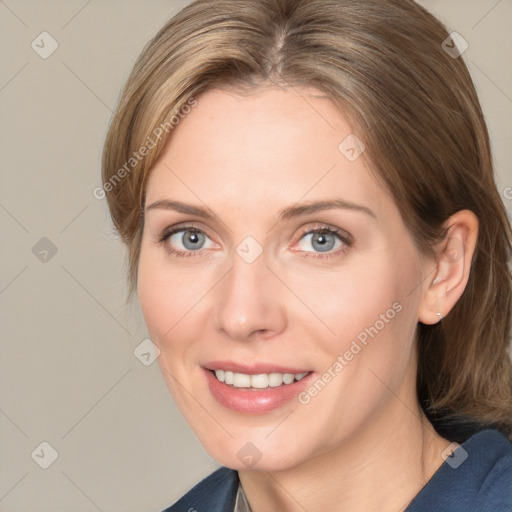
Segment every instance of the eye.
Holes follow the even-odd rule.
[[[194,227],[181,226],[181,227],[166,231],[159,237],[158,241],[164,244],[165,249],[170,253],[179,257],[195,256],[203,249],[213,248],[217,245],[201,230]]]
[[[308,253],[317,253],[306,257],[329,258],[341,252],[345,252],[352,244],[352,237],[347,233],[339,229],[326,226],[321,226],[314,229],[309,229],[303,232],[298,244],[299,250]],[[320,253],[327,253],[325,255]],[[311,246],[313,250],[310,250]]]

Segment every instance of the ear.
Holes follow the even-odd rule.
[[[431,277],[426,281],[418,310],[418,320],[425,324],[435,324],[447,316],[461,296],[468,282],[472,260],[478,238],[478,220],[475,214],[468,210],[461,210],[450,217],[443,225],[447,231],[446,236],[436,247],[436,257],[429,273]]]

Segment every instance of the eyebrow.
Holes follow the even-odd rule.
[[[278,221],[330,209],[344,209],[364,213],[376,219],[375,213],[367,207],[341,199],[330,199],[332,200],[312,201],[296,206],[287,207],[280,211],[278,215]],[[177,201],[163,199],[165,200],[159,200],[145,207],[144,211],[147,212],[156,209],[161,209],[172,210],[181,213],[196,216],[213,221],[216,217],[209,209]]]

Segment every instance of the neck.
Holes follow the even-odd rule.
[[[387,410],[379,419],[360,431],[339,447],[317,456],[289,469],[271,472],[239,471],[239,477],[253,512],[262,512],[270,510],[280,510],[284,512],[318,512],[328,510],[336,512],[389,512],[403,511],[443,462],[441,453],[450,442],[438,435],[426,418],[418,404],[405,407],[401,400],[393,399],[389,407],[394,410]]]

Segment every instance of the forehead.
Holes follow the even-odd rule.
[[[197,97],[197,104],[174,129],[162,154],[149,175],[146,202],[169,198],[188,200],[197,204],[200,198],[213,209],[229,204],[234,208],[245,211],[267,209],[274,205],[276,210],[302,199],[313,200],[337,196],[350,201],[372,206],[373,210],[386,207],[387,195],[371,175],[362,155],[354,160],[348,158],[344,151],[354,136],[351,125],[323,93],[315,89],[294,89],[266,88],[247,94],[231,88],[211,90]]]

